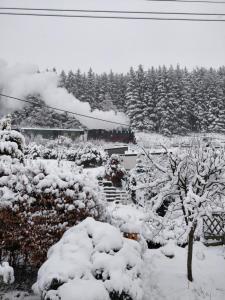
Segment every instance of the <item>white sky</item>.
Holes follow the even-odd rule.
[[[30,63],[39,65],[40,69],[51,68],[55,66],[58,70],[80,69],[85,72],[91,67],[97,72],[109,71],[126,72],[132,66],[143,64],[145,68],[152,66],[176,64],[190,68],[197,66],[216,67],[225,64],[225,23],[187,22],[162,21],[108,20],[68,19],[59,18],[8,16],[0,15],[0,57],[10,64],[19,63]],[[0,0],[0,7],[9,6],[76,9],[150,10],[204,12],[211,12],[225,13],[225,5],[216,5],[181,3],[156,3],[143,0],[38,0]]]

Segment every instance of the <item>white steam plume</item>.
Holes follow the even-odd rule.
[[[44,102],[48,105],[53,106],[58,108],[93,117],[124,124],[129,124],[129,119],[123,113],[111,111],[105,111],[95,110],[91,112],[91,108],[89,103],[80,101],[66,91],[66,89],[57,87],[59,78],[57,74],[53,72],[47,72],[37,73],[38,68],[36,66],[28,65],[17,65],[10,67],[3,61],[0,60],[0,90],[3,94],[24,99],[28,95],[39,94]],[[115,128],[120,126],[118,125],[104,122],[79,116],[75,116],[81,123],[89,128]],[[22,103],[18,101],[9,99],[3,100],[3,96],[0,101],[1,105],[0,108],[1,112],[6,112],[13,111],[22,107]]]

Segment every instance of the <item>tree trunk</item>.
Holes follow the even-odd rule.
[[[188,280],[192,282],[193,281],[192,270],[192,262],[193,250],[194,234],[196,227],[196,225],[193,225],[191,228],[191,229],[188,236],[188,249],[187,266],[187,274]]]

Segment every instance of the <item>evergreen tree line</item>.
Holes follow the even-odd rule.
[[[125,99],[128,79],[127,75],[119,74],[114,74],[112,71],[108,74],[104,73],[100,75],[94,73],[91,68],[87,74],[83,73],[78,69],[77,72],[69,71],[67,75],[63,70],[60,75],[60,86],[66,88],[68,92],[72,94],[81,101],[88,102],[90,105],[92,110],[96,109],[103,110],[108,110],[112,109],[121,111],[125,111]]]
[[[217,69],[196,68],[190,71],[185,68],[175,67],[164,67],[152,68],[145,71],[141,65],[135,70],[131,68],[129,74],[114,74],[112,71],[108,74],[104,73],[100,75],[96,74],[90,69],[87,74],[81,73],[79,69],[77,72],[69,71],[67,75],[63,70],[60,76],[60,86],[65,88],[77,98],[82,101],[89,102],[92,109],[114,109],[125,112],[130,118],[132,129],[144,130],[166,134],[184,134],[188,132],[225,132],[225,66]]]

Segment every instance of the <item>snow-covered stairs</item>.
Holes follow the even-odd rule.
[[[107,201],[111,202],[114,201],[118,201],[124,203],[125,203],[129,200],[129,196],[127,192],[128,191],[119,190],[115,187],[113,186],[111,181],[99,181],[99,185],[103,187],[103,192],[105,197]]]

